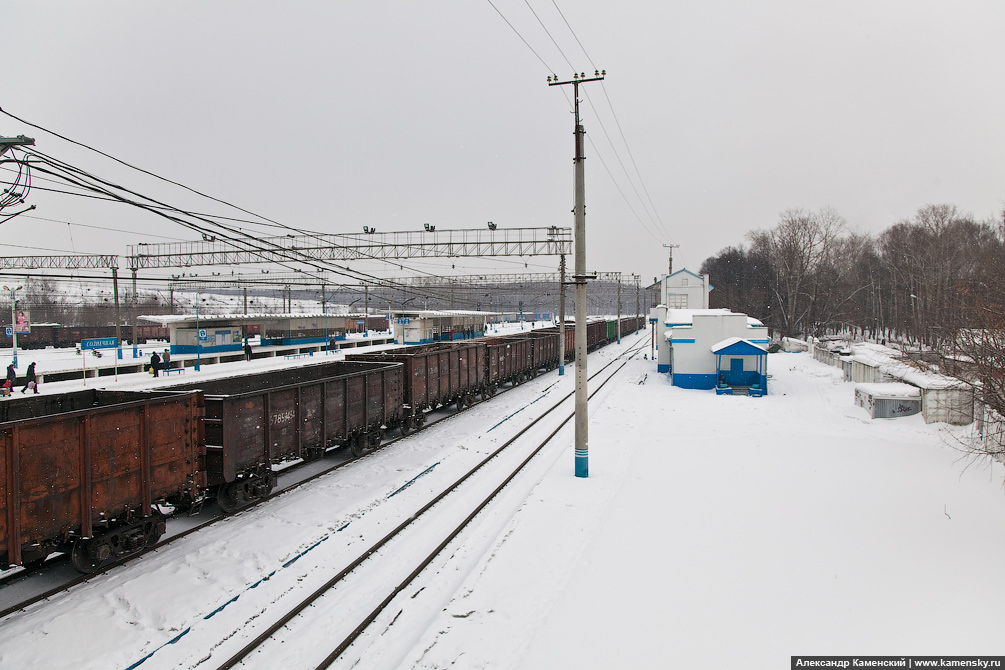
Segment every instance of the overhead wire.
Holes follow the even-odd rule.
[[[46,173],[57,175],[73,184],[96,191],[146,210],[207,236],[220,236],[239,249],[250,253],[277,254],[290,262],[301,263],[320,270],[329,267],[332,271],[359,279],[367,279],[379,285],[393,285],[393,281],[353,270],[330,262],[305,258],[273,243],[248,236],[242,231],[171,206],[90,174],[34,149],[31,153],[53,169],[37,168]],[[117,189],[147,201],[140,202],[116,193],[111,189]],[[269,260],[291,270],[296,269],[284,262]],[[149,203],[160,205],[161,210],[151,208]],[[188,217],[202,223],[196,223],[179,216]],[[181,216],[169,215],[168,210]],[[60,173],[56,170],[62,170],[69,174]]]
[[[590,141],[609,176],[636,219],[646,232],[658,242],[662,242],[660,235],[669,240],[673,240],[660,217],[629,146],[622,127],[606,89],[601,82],[610,109],[638,180],[646,197],[644,199],[635,184],[635,179],[628,170],[597,109],[587,91],[583,89],[588,102],[627,180],[646,215],[660,234],[658,235],[646,225],[624,192],[596,144]],[[528,0],[524,0],[526,5],[568,65],[575,70],[569,58]],[[559,6],[556,0],[551,1],[572,36],[595,71],[597,67]],[[498,8],[492,5],[497,12],[552,73],[553,71],[506,17],[502,15]]]
[[[118,163],[152,177],[179,187],[193,193],[238,210],[284,229],[319,238],[319,234],[294,228],[260,215],[221,199],[211,196],[174,180],[168,179],[150,171],[136,166],[81,142],[77,141],[16,116],[0,107],[0,112],[20,122],[66,141],[94,152]],[[154,207],[159,206],[164,207],[171,211],[201,220],[208,224],[213,224],[207,217],[198,215],[166,205],[149,198],[144,198],[154,204],[145,204],[142,208],[152,211]],[[342,271],[353,275],[353,271],[325,260],[324,264],[330,267],[337,272]],[[109,196],[118,201],[139,206],[139,203],[105,192]],[[226,228],[231,235],[246,235],[243,230],[230,228],[218,223],[216,225]],[[244,244],[252,247],[257,246],[245,240],[236,239],[228,236],[228,241],[235,244]],[[315,262],[309,262],[301,258],[292,257],[288,260],[317,266]],[[192,224],[170,217],[165,217],[187,227],[195,229]],[[121,189],[139,197],[145,197],[120,186],[110,184],[106,182],[106,185]],[[384,282],[389,281],[373,276],[367,276],[373,280]],[[273,245],[272,254],[283,249]],[[261,253],[266,253],[260,245],[257,250]],[[197,230],[201,233],[209,235],[207,231]],[[258,242],[258,238],[248,237]],[[71,166],[64,164],[64,169]],[[247,222],[254,225],[258,222]],[[244,249],[250,252],[254,249]],[[36,154],[45,155],[35,151]],[[95,178],[92,174],[87,176]]]
[[[37,151],[33,153],[53,170],[38,168],[44,173],[56,176],[76,186],[107,194],[112,198],[147,210],[208,236],[219,235],[241,250],[266,254],[276,253],[292,262],[303,263],[321,271],[327,267],[333,271],[364,281],[388,288],[416,293],[416,297],[443,297],[426,292],[418,292],[407,286],[400,286],[393,280],[338,265],[329,261],[320,262],[304,257],[289,250],[266,242],[264,246],[258,243],[258,238],[242,237],[243,231],[211,221],[136,193],[124,187],[96,177]],[[166,213],[173,212],[181,216],[188,216],[209,225],[215,225],[218,229],[209,228]],[[111,189],[119,189],[150,202],[139,202],[116,193]],[[297,269],[282,262],[270,261],[292,270]],[[218,228],[228,232],[221,234]],[[98,183],[89,183],[88,179]]]

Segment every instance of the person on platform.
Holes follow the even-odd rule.
[[[158,377],[161,363],[161,358],[158,353],[154,351],[151,356],[150,361],[150,366],[151,372],[154,377]]]
[[[16,383],[16,372],[13,363],[8,365],[6,372],[6,378],[10,383],[11,389]]]
[[[24,394],[28,389],[32,389],[36,395],[39,393],[38,388],[35,369],[35,362],[32,362],[28,367],[26,373],[26,383],[21,392]]]
[[[244,352],[246,359],[246,361],[250,361],[252,357],[252,347],[247,339],[245,339],[244,348]]]
[[[170,353],[169,349],[164,349],[162,357],[162,369],[166,370],[170,368]]]

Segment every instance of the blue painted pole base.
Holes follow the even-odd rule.
[[[585,478],[589,477],[588,458],[587,454],[580,455],[579,450],[576,450],[575,463],[575,476]]]
[[[564,365],[560,365],[558,374],[561,376],[563,376],[565,372],[565,367]]]

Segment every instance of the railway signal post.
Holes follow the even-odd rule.
[[[585,157],[583,148],[584,130],[580,122],[578,90],[580,84],[604,79],[606,72],[596,72],[593,78],[587,78],[585,73],[575,74],[570,81],[558,81],[557,76],[548,77],[549,86],[573,85],[574,95],[575,137],[574,178],[575,204],[573,210],[574,216],[575,268],[573,278],[575,286],[575,311],[576,315],[575,342],[576,362],[575,369],[575,477],[588,477],[588,449],[587,332],[586,250],[585,209]]]

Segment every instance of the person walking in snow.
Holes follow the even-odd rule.
[[[16,374],[13,363],[8,365],[6,373],[6,380],[10,382],[10,388],[13,388],[16,383]]]
[[[24,394],[29,388],[33,390],[35,394],[39,394],[37,383],[35,368],[35,362],[32,362],[28,367],[26,373],[26,383],[21,392]]]
[[[158,353],[154,351],[151,356],[150,361],[150,366],[152,373],[154,377],[159,377],[159,370],[161,362],[161,359]]]

